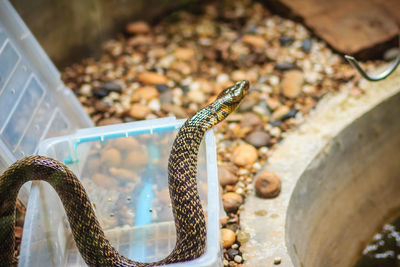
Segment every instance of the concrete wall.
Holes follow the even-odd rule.
[[[177,0],[173,1],[161,0],[59,0],[37,0],[33,1],[27,0],[11,0],[11,2],[30,29],[53,61],[59,68],[69,64],[81,58],[96,54],[100,49],[101,42],[116,36],[116,32],[122,32],[124,24],[130,21],[140,20],[153,21],[158,19],[164,14],[197,1],[195,0]]]

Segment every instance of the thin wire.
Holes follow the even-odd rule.
[[[396,68],[400,65],[400,28],[399,31],[399,51],[397,56],[394,62],[391,67],[390,67],[381,73],[375,76],[372,76],[366,73],[354,57],[347,55],[344,56],[349,62],[352,66],[356,68],[361,75],[366,79],[370,81],[378,81],[382,80],[386,78],[392,73],[394,72]]]

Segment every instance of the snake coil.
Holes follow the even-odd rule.
[[[249,89],[249,81],[241,81],[222,91],[214,102],[197,112],[194,116],[187,120],[181,128],[173,144],[168,163],[168,181],[177,235],[177,241],[174,249],[165,259],[151,263],[142,263],[130,260],[120,254],[114,249],[106,238],[96,217],[89,199],[84,188],[75,175],[63,164],[49,157],[35,155],[22,158],[9,167],[0,177],[0,266],[11,266],[13,262],[14,247],[15,241],[14,231],[17,193],[25,182],[35,180],[43,180],[52,185],[63,203],[77,247],[88,266],[140,267],[160,265],[191,260],[201,256],[206,248],[206,223],[197,188],[197,157],[200,144],[206,131],[227,117],[231,112],[235,110]]]

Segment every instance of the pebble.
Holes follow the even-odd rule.
[[[259,126],[260,126],[263,124],[263,120],[258,115],[251,112],[247,112],[243,114],[242,115],[240,121],[240,125],[243,129],[245,127],[249,127],[253,128]]]
[[[288,36],[281,36],[283,37],[279,38],[279,41],[280,45],[284,47],[289,46],[294,42],[294,39],[292,37]]]
[[[226,212],[236,212],[241,204],[243,203],[243,199],[242,196],[236,193],[233,192],[230,192],[223,194],[222,197],[223,206]]]
[[[285,71],[289,70],[296,69],[298,68],[296,64],[291,62],[282,62],[275,64],[275,68],[276,70]]]
[[[272,198],[278,196],[281,190],[281,181],[280,179],[275,173],[271,172],[264,172],[262,173],[256,177],[255,182],[255,191],[257,196],[263,198]]]
[[[178,118],[186,118],[188,115],[186,111],[180,106],[174,105],[175,104],[170,104],[166,103],[168,104],[162,104],[161,109],[168,113],[172,113],[174,115]]]
[[[102,150],[102,152],[100,156],[100,161],[101,163],[106,165],[107,166],[120,166],[121,162],[121,154],[119,150],[115,148],[108,148],[110,149],[106,149]]]
[[[239,178],[239,177],[234,174],[230,169],[223,165],[222,166],[218,166],[218,174],[219,182],[221,186],[231,185],[235,185],[238,182]]]
[[[136,89],[132,94],[131,97],[131,101],[134,102],[138,102],[142,100],[149,101],[158,97],[159,93],[155,86],[146,86],[145,87],[141,87]]]
[[[281,84],[281,93],[286,97],[291,98],[295,98],[299,96],[299,95],[302,91],[302,86],[304,81],[304,77],[302,71],[296,70],[291,70],[286,72],[285,71]]]
[[[118,183],[115,179],[111,178],[110,177],[105,175],[101,173],[95,173],[92,177],[93,182],[95,183],[99,186],[106,188],[108,188],[116,186]]]
[[[383,59],[386,61],[390,61],[395,59],[400,53],[400,48],[396,47],[392,47],[394,48],[391,48],[385,51],[383,55]]]
[[[106,83],[101,83],[100,87],[105,90],[109,91],[110,92],[115,92],[120,93],[122,92],[122,88],[121,85],[118,84],[114,82],[104,82]]]
[[[275,120],[279,120],[290,111],[290,108],[287,106],[283,105],[278,108],[272,113],[271,118]]]
[[[295,117],[298,112],[298,110],[293,108],[288,112],[288,113],[281,117],[282,122],[283,121],[288,119],[291,118]]]
[[[161,93],[165,92],[169,90],[169,87],[165,84],[157,84],[156,86],[157,90]]]
[[[138,81],[143,83],[146,84],[150,84],[154,85],[161,84],[165,84],[169,81],[168,80],[164,75],[154,72],[143,72],[138,75]]]
[[[151,109],[146,105],[140,103],[136,103],[132,105],[128,113],[132,118],[139,120],[145,119],[151,112]]]
[[[255,147],[249,144],[243,143],[242,143],[234,149],[233,153],[231,158],[232,162],[241,167],[247,167],[255,163],[257,159],[257,151]]]
[[[250,34],[245,34],[242,38],[243,43],[250,45],[257,48],[261,48],[266,46],[266,41],[262,36]]]
[[[148,156],[148,152],[144,148],[140,148],[129,152],[124,160],[123,165],[126,168],[130,168],[132,169],[136,167],[138,168],[143,167],[147,165],[149,161]]]
[[[136,22],[132,22],[128,24],[127,24],[125,29],[128,34],[146,34],[150,32],[151,28],[146,21],[137,21]]]
[[[312,38],[307,38],[303,40],[302,43],[301,48],[305,53],[309,53],[311,52],[312,44]]]
[[[231,230],[227,228],[222,228],[221,231],[222,240],[222,244],[223,248],[229,248],[233,245],[236,240],[236,236],[234,232]]]
[[[245,141],[257,148],[264,146],[267,146],[270,140],[270,138],[269,134],[264,131],[255,131],[253,132],[252,132],[246,136]]]
[[[109,118],[104,118],[100,120],[95,124],[98,126],[102,126],[116,124],[123,123],[123,120],[121,118],[115,117],[111,117]]]
[[[237,263],[241,263],[243,260],[242,256],[238,255],[237,255],[234,257],[234,261]]]
[[[177,48],[174,53],[175,57],[180,60],[187,60],[192,59],[195,55],[195,51],[193,49],[189,48]]]
[[[236,249],[231,248],[227,250],[227,253],[230,259],[233,260],[234,260],[235,256],[239,255],[239,251]]]
[[[95,88],[93,89],[92,90],[92,95],[100,99],[105,97],[111,92],[103,88]]]
[[[206,100],[206,97],[203,92],[199,90],[194,90],[196,91],[189,91],[187,95],[189,100],[192,102],[199,104],[203,104]]]

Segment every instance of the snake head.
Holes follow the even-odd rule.
[[[228,105],[232,107],[233,109],[237,109],[236,108],[247,93],[249,89],[250,83],[246,80],[241,80],[243,81],[236,82],[235,85],[231,86],[232,87],[227,88],[220,93],[218,97],[220,99],[224,99],[223,102]]]

